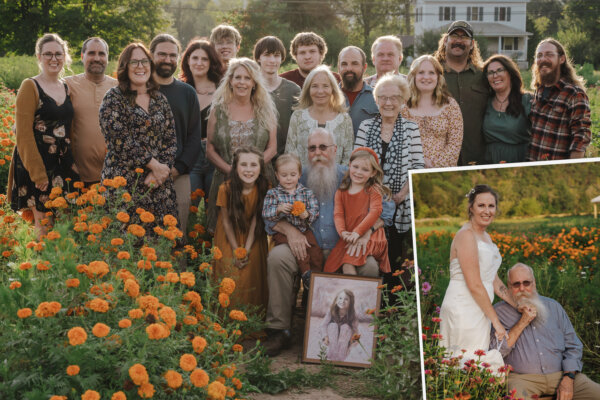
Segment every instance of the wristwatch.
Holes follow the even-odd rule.
[[[375,229],[372,225],[371,227],[370,230],[371,228],[371,233],[374,233],[375,231]]]
[[[563,373],[563,377],[566,377],[564,376],[571,378],[573,381],[575,378],[575,376],[577,372],[567,372]]]

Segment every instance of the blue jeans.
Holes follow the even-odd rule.
[[[206,141],[202,140],[202,150],[195,164],[190,172],[190,177],[191,191],[193,192],[197,189],[203,190],[205,194],[204,198],[207,199],[210,188],[215,167],[206,157]]]

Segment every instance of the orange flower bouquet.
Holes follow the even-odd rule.
[[[247,250],[243,247],[239,247],[234,250],[234,255],[238,260],[242,260],[246,258],[248,254]]]
[[[306,211],[306,207],[304,203],[300,201],[295,201],[293,204],[291,212],[291,214],[295,216],[299,216]]]

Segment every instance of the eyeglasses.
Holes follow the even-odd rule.
[[[451,39],[456,40],[471,40],[472,38],[466,35],[460,35],[456,33],[452,33],[448,35]]]
[[[532,281],[526,280],[524,281],[520,281],[511,283],[511,285],[514,289],[518,289],[522,285],[527,288],[528,287],[532,284]]]
[[[177,53],[173,53],[157,52],[156,55],[161,59],[165,59],[168,57],[175,60],[178,58],[178,54]]]
[[[501,67],[496,70],[489,70],[487,71],[487,75],[488,77],[492,77],[496,75],[499,75],[506,71],[506,69],[502,67]]]
[[[46,53],[42,53],[42,55],[45,59],[50,60],[52,60],[53,57],[57,59],[58,60],[62,60],[64,57],[64,53],[60,52],[53,53],[51,52],[44,52]]]
[[[553,58],[559,55],[555,52],[547,52],[545,53],[537,53],[535,57],[538,60],[545,58]]]
[[[325,152],[330,147],[335,146],[335,144],[328,145],[322,144],[318,146],[314,145],[308,146],[308,150],[310,153],[314,153],[318,148],[321,152]]]
[[[145,59],[141,59],[139,60],[133,59],[128,62],[128,65],[131,66],[135,67],[144,66],[144,67],[149,65],[150,64],[150,60],[146,58]]]
[[[378,101],[382,104],[384,104],[388,102],[388,101],[392,103],[393,104],[397,104],[401,102],[401,97],[398,95],[394,95],[396,96],[377,96]]]

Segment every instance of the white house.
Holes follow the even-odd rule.
[[[528,0],[479,0],[475,1],[463,0],[415,0],[415,15],[414,32],[416,41],[427,31],[445,32],[450,24],[456,20],[466,20],[473,26],[475,36],[487,38],[489,54],[501,53],[513,58],[521,68],[527,68],[527,42],[532,33],[526,32],[526,7]]]

